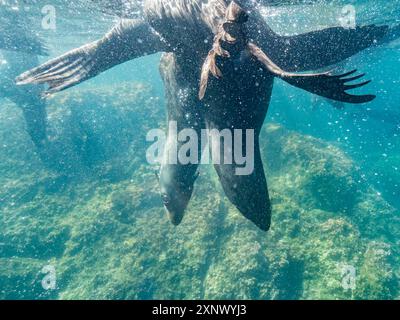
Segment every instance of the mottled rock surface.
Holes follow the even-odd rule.
[[[400,225],[399,212],[388,204],[370,185],[354,163],[337,147],[320,140],[290,131],[277,124],[267,124],[263,131],[261,141],[273,206],[273,223],[270,233],[261,232],[239,214],[222,193],[215,174],[210,166],[202,166],[193,199],[183,222],[178,228],[170,224],[162,207],[154,168],[145,162],[146,134],[150,128],[165,127],[162,101],[152,96],[151,88],[140,83],[121,86],[74,90],[51,99],[49,114],[51,143],[47,165],[41,163],[25,131],[22,117],[13,104],[4,104],[0,113],[0,209],[1,213],[0,244],[0,298],[87,299],[386,299],[399,298],[398,282]],[[53,266],[56,272],[56,289],[44,290],[41,283],[46,274],[41,271],[46,266]],[[356,275],[355,284],[346,280],[353,269]]]

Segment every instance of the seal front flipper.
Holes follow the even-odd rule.
[[[43,83],[48,83],[48,88],[45,94],[50,94],[67,89],[93,77],[117,65],[133,59],[139,57],[159,52],[165,50],[165,43],[154,31],[147,23],[140,20],[123,20],[118,25],[105,35],[102,39],[73,50],[38,67],[24,73],[17,77],[16,82],[20,85],[34,83],[38,84]]]
[[[354,70],[340,75],[331,75],[330,72],[311,74],[295,74],[284,71],[279,67],[258,47],[252,43],[248,43],[248,49],[249,53],[265,66],[268,71],[290,84],[307,91],[333,100],[338,101],[356,104],[369,102],[375,99],[376,95],[352,95],[345,92],[348,90],[359,88],[371,82],[371,80],[356,84],[346,84],[361,78],[365,75],[363,74],[347,78],[353,74],[358,70]]]
[[[273,35],[272,37],[270,31],[266,37],[262,33],[258,36],[254,40],[259,44],[263,51],[268,53],[272,60],[284,70],[294,72],[298,72],[321,69],[338,63],[380,42],[387,34],[389,30],[388,26],[367,25],[353,29],[348,29],[340,27],[334,27],[295,36],[285,36]]]
[[[307,75],[303,76],[299,75],[293,76],[285,76],[281,77],[283,80],[292,85],[323,97],[331,99],[336,101],[357,104],[370,102],[377,97],[374,95],[351,95],[345,91],[359,88],[370,83],[370,80],[361,83],[353,84],[346,84],[349,82],[359,79],[365,75],[363,74],[348,78],[345,78],[358,70],[353,70],[353,71],[340,75],[330,75],[329,73],[316,75]]]

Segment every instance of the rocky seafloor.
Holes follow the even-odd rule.
[[[368,182],[355,163],[336,146],[308,136],[304,136],[273,123],[265,125],[261,139],[264,158],[273,205],[273,225],[268,233],[260,231],[240,215],[223,194],[212,168],[203,165],[189,208],[183,222],[178,228],[171,225],[163,209],[154,168],[145,162],[146,131],[164,125],[164,108],[160,99],[155,98],[149,86],[137,83],[68,91],[49,100],[49,154],[43,165],[25,131],[24,122],[18,109],[12,104],[2,103],[0,114],[0,299],[313,299],[399,299],[399,255],[400,221],[398,210],[388,204]],[[55,287],[45,289],[42,282],[50,265],[55,271]],[[352,280],[348,282],[349,270],[355,271]]]

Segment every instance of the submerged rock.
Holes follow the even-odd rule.
[[[270,233],[261,232],[249,222],[227,201],[210,166],[202,166],[192,201],[182,224],[176,228],[169,223],[159,196],[155,168],[145,163],[145,134],[150,129],[164,126],[164,111],[157,98],[151,98],[151,89],[141,84],[125,84],[116,90],[112,87],[80,89],[51,99],[50,123],[53,128],[54,141],[60,141],[55,151],[61,155],[62,165],[56,164],[57,170],[49,170],[37,160],[18,116],[12,116],[12,105],[0,110],[0,133],[3,145],[0,154],[0,191],[2,222],[0,237],[0,298],[125,299],[390,299],[399,296],[398,279],[400,222],[397,210],[389,205],[363,177],[356,165],[339,148],[323,141],[288,130],[277,124],[267,124],[262,134],[263,152],[273,204],[273,223]],[[40,271],[47,265],[54,266],[57,286],[47,290],[41,285],[44,275]]]

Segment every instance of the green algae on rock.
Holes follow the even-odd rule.
[[[0,253],[0,298],[107,299],[387,299],[399,297],[398,278],[398,244],[400,225],[397,210],[388,204],[360,173],[356,164],[337,147],[323,141],[288,130],[277,124],[267,124],[262,132],[263,156],[273,203],[273,224],[270,232],[263,233],[243,218],[224,196],[211,167],[202,166],[192,201],[182,224],[177,227],[171,226],[163,209],[153,168],[145,162],[145,133],[152,128],[164,127],[164,112],[161,102],[152,95],[151,87],[137,83],[91,89],[73,90],[50,100],[50,134],[54,143],[50,148],[55,155],[50,169],[39,161],[22,125],[22,120],[10,104],[0,111],[0,133],[3,143],[0,155],[0,202],[1,214]],[[41,285],[43,266],[54,266],[57,284],[53,290],[45,290]],[[343,271],[347,265],[355,269],[355,285],[351,288],[345,285]]]

